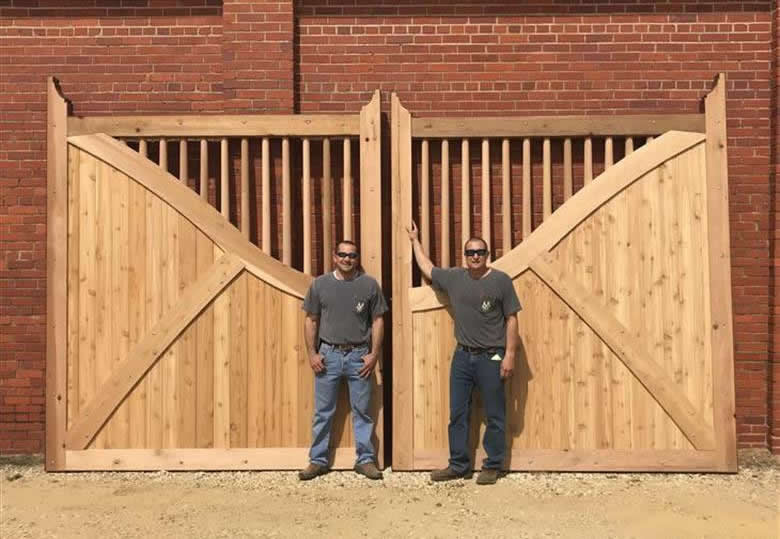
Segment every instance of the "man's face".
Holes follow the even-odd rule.
[[[337,267],[344,273],[349,273],[358,267],[359,261],[359,257],[357,249],[354,245],[348,244],[339,244],[333,256],[333,264]]]
[[[481,269],[485,267],[487,263],[488,255],[489,254],[485,244],[478,240],[472,240],[466,243],[464,251],[464,256],[468,269]]]

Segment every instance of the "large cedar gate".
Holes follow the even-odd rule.
[[[385,342],[393,346],[393,467],[398,470],[427,469],[446,463],[449,361],[454,345],[446,298],[415,284],[406,224],[418,218],[425,247],[431,248],[431,229],[442,235],[434,262],[446,267],[461,241],[477,230],[503,254],[493,264],[511,275],[522,304],[517,372],[507,387],[510,469],[583,470],[732,470],[736,469],[724,79],[722,74],[706,99],[705,114],[589,117],[413,119],[394,95],[391,110],[393,325]],[[364,267],[377,278],[381,275],[380,130],[378,93],[359,115],[95,117],[68,117],[66,103],[52,83],[49,100],[48,215],[47,469],[290,469],[306,463],[312,407],[312,376],[303,349],[301,299],[312,277],[313,155],[321,160],[322,224],[335,221],[330,139],[341,139],[342,164],[341,233],[349,238],[359,225]],[[251,240],[250,141],[258,136],[263,158],[257,247]],[[335,438],[335,468],[350,467],[354,458],[351,424],[342,401]],[[187,169],[200,142],[200,188],[192,189],[169,173],[168,147],[178,148],[178,177],[194,179]],[[452,212],[450,141],[459,140],[461,213]],[[230,143],[240,142],[240,190],[228,193]],[[209,146],[219,150],[218,193],[209,205]],[[351,138],[359,136],[359,187],[353,187]],[[321,226],[320,257],[332,248],[334,226]],[[541,176],[541,209],[534,220],[534,172]],[[301,171],[291,169],[291,142],[298,137]],[[300,239],[290,237],[296,205],[300,205]],[[477,212],[471,198],[474,170],[480,171]],[[381,399],[377,399],[377,444],[383,444]],[[491,174],[491,148],[501,155],[499,174]],[[269,161],[271,147],[280,147],[280,172]],[[491,208],[491,192],[499,192],[503,207]],[[352,223],[354,197],[359,198],[359,223]],[[565,202],[552,211],[557,184]],[[477,405],[472,438],[475,446],[480,427]],[[521,220],[506,209],[521,200]],[[433,182],[439,182],[437,205],[429,197]],[[513,174],[514,154],[520,153],[521,174]],[[271,257],[276,223],[282,239]],[[470,158],[474,143],[480,144],[481,160]],[[441,156],[437,176],[430,156]]]
[[[311,281],[313,246],[328,271],[334,231],[351,238],[359,226],[363,266],[381,280],[380,127],[378,91],[358,115],[68,117],[66,102],[50,80],[48,122],[48,221],[47,470],[211,469],[295,469],[307,463],[313,405],[313,376],[304,347],[302,299]],[[351,467],[356,454],[345,392],[334,423],[335,468]],[[257,245],[252,241],[253,185],[250,181],[255,166],[249,149],[261,148]],[[331,155],[341,148],[341,208],[335,208]],[[376,444],[382,456],[382,387],[375,387]],[[232,173],[231,148],[240,145],[240,173]],[[178,153],[178,178],[171,174],[168,153]],[[300,216],[301,239],[293,244],[294,212]],[[353,182],[353,143],[358,139],[357,180]],[[277,260],[271,256],[273,236],[280,236]],[[208,165],[209,153],[218,154],[218,172]],[[213,196],[220,211],[209,203],[210,181],[216,178]],[[313,193],[321,193],[322,204],[312,204]],[[315,207],[321,208],[322,219],[314,223]],[[301,260],[301,272],[290,267],[295,259]],[[278,167],[272,163],[273,148],[278,149]],[[199,175],[187,172],[194,159]],[[292,148],[301,155],[298,161],[291,159]],[[197,192],[188,183],[198,176]],[[315,229],[320,231],[318,243],[312,242]],[[339,209],[343,222],[334,224]],[[157,163],[146,158],[154,151]]]
[[[516,118],[412,118],[395,95],[392,100],[393,412],[393,469],[429,469],[447,463],[448,383],[449,363],[455,344],[446,298],[427,286],[414,286],[411,247],[404,226],[414,218],[419,220],[423,246],[429,247],[433,221],[431,214],[432,149],[437,149],[440,249],[433,263],[450,266],[450,251],[458,250],[477,228],[471,224],[479,214],[481,235],[503,254],[492,265],[510,274],[524,310],[520,312],[520,347],[515,375],[507,384],[507,422],[508,468],[518,470],[695,470],[732,471],[736,469],[725,108],[725,79],[722,74],[705,100],[705,114],[680,115]],[[460,214],[451,211],[451,148],[460,154]],[[512,193],[512,138],[521,149],[522,188]],[[541,209],[534,229],[532,172],[541,172]],[[471,437],[479,467],[484,453],[475,449],[484,429],[479,408],[475,410]],[[500,192],[492,179],[491,152],[500,149]],[[552,182],[554,144],[560,150],[562,182]],[[603,173],[593,178],[595,146],[603,147]],[[553,212],[553,188],[560,184],[563,203]],[[522,203],[522,224],[514,225],[512,207]],[[574,193],[574,170],[583,175],[582,189]],[[624,158],[614,163],[616,141],[622,142]],[[539,167],[534,163],[532,147],[541,148]],[[471,159],[473,144],[479,144],[481,159]],[[499,192],[502,205],[494,210],[490,203]],[[461,241],[453,241],[449,232],[460,228]],[[469,180],[476,168],[480,171],[481,183]],[[475,212],[471,190],[480,200]]]

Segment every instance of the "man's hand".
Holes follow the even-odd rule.
[[[370,352],[363,356],[362,360],[364,364],[362,368],[357,372],[361,378],[366,378],[371,375],[377,362],[378,358],[378,353]]]
[[[502,379],[506,379],[511,377],[513,373],[514,367],[514,355],[509,354],[507,353],[504,358],[501,362],[500,369],[500,375]]]
[[[419,239],[419,231],[415,222],[413,220],[412,223],[411,228],[407,226],[406,229],[409,236],[410,241],[414,241]]]
[[[322,356],[318,353],[314,353],[309,356],[310,365],[313,371],[318,374],[325,371],[325,366],[322,360]]]

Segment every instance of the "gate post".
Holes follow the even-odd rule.
[[[67,284],[67,200],[68,193],[67,122],[67,102],[60,92],[58,80],[50,76],[47,81],[47,199],[47,295],[46,324],[47,328],[46,353],[45,428],[46,433],[45,468],[50,471],[63,470],[65,466],[64,438],[66,423],[66,378]]]

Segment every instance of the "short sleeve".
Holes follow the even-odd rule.
[[[453,272],[452,269],[447,269],[436,267],[434,267],[431,272],[431,283],[434,288],[442,291],[447,292],[451,284]]]
[[[501,287],[502,291],[503,299],[502,303],[504,316],[507,317],[521,310],[522,308],[511,280],[507,275],[503,275]]]
[[[388,307],[385,298],[381,289],[376,281],[374,283],[374,293],[372,299],[372,319],[375,319],[381,316],[388,311]]]
[[[317,280],[315,280],[308,290],[302,305],[302,309],[309,314],[314,315],[319,315],[321,311],[321,306],[319,294],[317,288]]]

